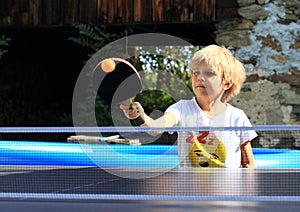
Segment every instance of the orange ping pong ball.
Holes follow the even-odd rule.
[[[104,59],[101,63],[101,68],[104,72],[109,73],[113,71],[114,71],[114,70],[116,66],[115,61],[114,63],[113,59],[107,58],[109,59]]]

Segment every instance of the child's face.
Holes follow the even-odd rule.
[[[222,96],[225,90],[225,88],[221,81],[220,77],[209,67],[207,63],[203,61],[196,67],[192,67],[191,73],[192,77],[192,87],[196,97],[207,98],[209,98],[210,101],[214,101],[218,98]]]

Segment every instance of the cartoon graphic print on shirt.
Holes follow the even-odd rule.
[[[222,167],[225,161],[226,157],[226,149],[224,143],[219,139],[212,133],[206,132],[198,132],[201,133],[197,136],[193,133],[189,132],[190,136],[186,139],[186,142],[191,143],[191,145],[188,152],[188,157],[193,166],[198,167],[208,167],[215,168]]]

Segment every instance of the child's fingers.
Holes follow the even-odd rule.
[[[134,102],[131,106],[120,104],[120,109],[122,109],[126,117],[130,119],[134,119],[138,117],[140,114],[140,113],[144,111],[142,107],[139,102]]]
[[[135,102],[132,104],[132,108],[136,110],[140,113],[143,113],[144,111],[143,107],[142,106],[139,102]]]
[[[245,164],[244,166],[243,164],[243,168],[250,168],[249,164]]]
[[[123,110],[129,110],[130,108],[130,106],[122,104],[120,104],[120,109]]]
[[[130,109],[123,110],[124,113],[126,117],[130,119],[134,119],[138,117],[138,114],[136,110],[131,109]]]

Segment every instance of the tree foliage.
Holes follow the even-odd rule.
[[[68,39],[84,47],[87,47],[91,49],[93,54],[96,52],[108,43],[128,35],[133,31],[130,28],[126,29],[118,34],[115,34],[108,31],[106,26],[104,25],[97,26],[88,24],[75,23],[77,24],[73,24],[74,28],[78,30],[78,36],[74,37],[71,37]]]
[[[1,60],[3,56],[6,52],[7,54],[7,50],[3,48],[3,46],[7,46],[5,47],[9,46],[9,42],[12,40],[4,35],[3,34],[0,38],[0,58]]]

